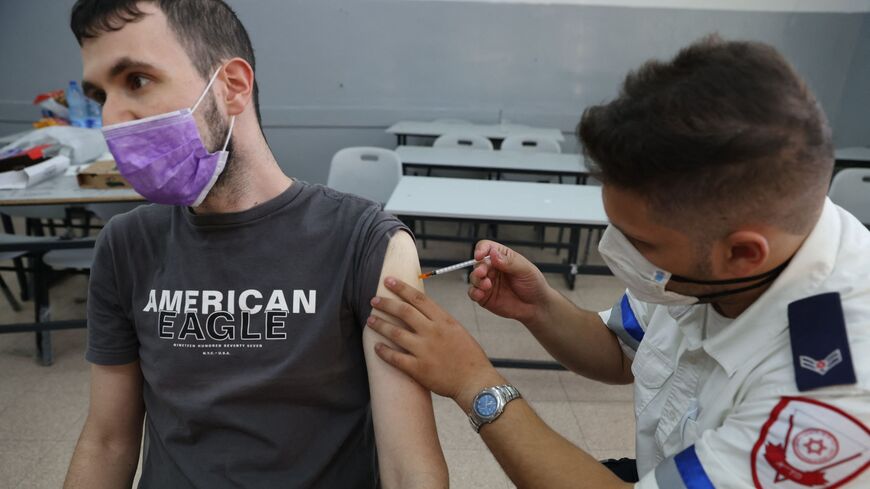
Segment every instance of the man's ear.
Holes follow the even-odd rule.
[[[249,63],[240,58],[234,58],[225,64],[221,77],[225,85],[224,101],[226,106],[228,115],[233,116],[238,116],[250,105],[252,97],[254,84],[254,72]]]
[[[737,278],[750,276],[759,274],[770,255],[770,247],[767,238],[762,234],[756,231],[743,230],[732,233],[725,238],[725,259],[723,264],[722,275]]]

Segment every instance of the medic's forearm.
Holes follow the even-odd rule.
[[[593,457],[575,446],[554,431],[541,420],[524,399],[517,399],[508,403],[504,411],[494,422],[481,426],[480,435],[508,476],[519,489],[618,489],[628,488],[632,485],[623,482]],[[480,388],[508,383],[493,369],[488,376],[481,376]],[[471,394],[473,388],[455,400],[464,412],[469,412],[473,398]]]
[[[618,341],[601,319],[597,312],[581,309],[554,289],[550,289],[547,300],[540,306],[540,312],[535,319],[523,322],[543,347],[560,363],[573,372],[598,381],[615,384],[631,383],[633,379]]]
[[[480,431],[483,439],[512,481],[520,489],[593,489],[626,488],[632,485],[623,482],[590,455],[573,445],[546,425],[523,399],[510,402],[500,418],[490,426],[486,426]]]

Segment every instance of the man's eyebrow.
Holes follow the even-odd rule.
[[[109,78],[114,78],[123,73],[129,70],[140,70],[153,72],[159,74],[163,71],[151,64],[146,62],[137,60],[127,57],[122,57],[113,64],[109,71]],[[87,80],[82,80],[82,88],[85,95],[94,98],[93,95],[103,89],[97,84]]]
[[[128,57],[123,57],[116,61],[109,71],[109,77],[113,78],[126,71],[132,69],[136,69],[154,71],[161,71],[156,67],[146,62],[132,59]]]

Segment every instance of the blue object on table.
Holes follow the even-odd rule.
[[[70,113],[69,115],[71,125],[75,127],[92,128],[101,128],[101,117],[99,105],[86,97],[79,86],[76,81],[70,81],[66,95]]]

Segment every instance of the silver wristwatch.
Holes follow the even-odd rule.
[[[503,412],[507,403],[522,396],[517,389],[510,385],[502,385],[482,389],[474,398],[469,415],[469,420],[476,433],[479,432],[482,425],[490,423],[496,420]]]

